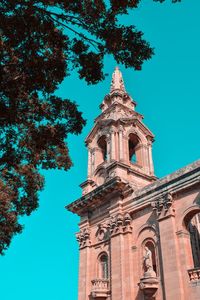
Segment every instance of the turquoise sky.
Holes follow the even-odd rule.
[[[126,89],[138,104],[137,111],[144,115],[144,122],[156,136],[153,151],[156,176],[162,177],[190,163],[199,158],[200,140],[200,128],[199,124],[200,104],[200,0],[182,0],[181,4],[172,5],[170,0],[161,5],[150,0],[143,0],[139,8],[129,16],[123,17],[123,22],[127,24],[136,23],[139,29],[145,31],[145,37],[155,48],[155,55],[150,61],[145,63],[142,71],[138,72],[120,67],[124,78]],[[75,72],[63,82],[57,94],[76,101],[88,122],[81,136],[70,136],[68,143],[74,166],[68,172],[54,171],[44,172],[46,179],[46,186],[40,197],[40,208],[29,217],[21,219],[25,227],[22,234],[15,237],[11,246],[4,257],[0,257],[0,284],[1,288],[0,299],[5,300],[77,300],[78,266],[78,246],[74,233],[78,231],[79,218],[64,209],[64,206],[81,196],[79,184],[86,179],[87,153],[84,143],[84,139],[92,127],[94,118],[100,113],[99,106],[105,94],[109,93],[111,75],[116,64],[110,56],[105,59],[105,70],[109,75],[105,81],[95,86],[87,86],[85,82],[79,80]]]

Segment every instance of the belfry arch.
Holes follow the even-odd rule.
[[[128,153],[129,161],[132,163],[138,163],[136,164],[140,165],[142,164],[141,157],[141,153],[140,140],[136,134],[132,133],[130,133],[128,137]]]
[[[102,163],[107,161],[107,142],[106,137],[107,136],[103,135],[98,139],[97,143],[98,151],[99,149],[98,165]]]

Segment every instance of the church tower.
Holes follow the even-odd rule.
[[[80,230],[77,236],[80,251],[79,262],[79,285],[78,300],[198,300],[200,293],[200,229],[200,221],[200,161],[198,161],[159,180],[155,177],[152,156],[152,144],[154,140],[154,135],[142,122],[143,116],[135,111],[136,103],[126,91],[121,72],[117,66],[112,76],[111,88],[109,94],[105,96],[100,107],[102,112],[95,120],[95,124],[85,140],[88,151],[88,169],[87,180],[80,185],[83,192],[82,197],[67,206],[68,210],[80,216]]]
[[[86,139],[86,144],[88,148],[88,180],[81,185],[84,195],[95,188],[107,182],[112,178],[119,176],[120,178],[129,182],[134,190],[144,186],[155,180],[152,156],[152,144],[154,137],[152,133],[142,122],[143,116],[135,111],[136,103],[125,90],[122,74],[117,66],[112,76],[110,92],[104,99],[100,106],[102,113],[96,118],[94,126]]]

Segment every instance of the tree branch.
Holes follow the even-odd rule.
[[[89,27],[85,25],[86,24],[82,22],[76,17],[74,17],[70,15],[58,14],[54,12],[49,11],[39,7],[33,6],[37,9],[41,11],[46,14],[49,18],[55,22],[71,31],[77,35],[84,39],[88,42],[97,50],[100,50],[95,46],[102,45],[101,43],[93,39],[89,38],[83,34],[72,28],[59,20],[57,19],[61,19],[67,21],[65,22],[70,22],[75,25],[77,25],[83,28],[84,29],[89,29]],[[77,21],[71,21],[74,19],[75,19],[79,21],[80,23],[75,22]],[[52,17],[55,16],[56,18]],[[68,17],[69,19],[67,19]],[[70,18],[71,20],[69,20]]]

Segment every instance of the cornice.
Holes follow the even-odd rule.
[[[190,188],[195,185],[200,185],[200,160],[198,160],[188,165],[148,185],[138,190],[134,191],[131,198],[127,201],[125,205],[128,212],[135,210],[140,209],[146,206],[151,205],[152,202],[157,200],[161,198],[168,193],[174,195],[179,192]]]
[[[129,117],[122,116],[117,119],[116,120],[111,118],[107,119],[103,119],[103,118],[96,119],[96,123],[88,135],[85,140],[85,143],[88,144],[93,138],[97,132],[102,127],[106,128],[108,126],[119,124],[127,125],[131,125],[138,126],[138,127],[146,136],[150,137],[151,140],[154,141],[154,135],[146,126],[141,120],[141,115],[133,111],[133,115],[130,117]]]
[[[180,169],[175,172],[164,177],[138,190],[133,191],[131,185],[126,181],[118,177],[113,178],[102,185],[96,188],[87,194],[83,196],[77,200],[66,206],[68,210],[79,215],[83,215],[84,213],[93,209],[99,205],[99,203],[103,204],[107,195],[109,195],[112,193],[116,193],[123,198],[132,195],[124,204],[127,212],[131,213],[131,211],[139,210],[144,207],[151,205],[152,202],[157,200],[167,193],[173,195],[180,191],[182,191],[191,187],[198,184],[200,187],[200,160],[199,160],[185,167]]]
[[[122,197],[122,198],[128,196],[126,195],[132,193],[133,190],[131,186],[127,181],[121,179],[120,177],[116,176],[116,177],[112,179],[83,196],[70,204],[66,206],[66,209],[81,216],[81,214],[82,216],[85,212],[90,211],[96,207],[98,203],[104,204],[103,203],[105,200],[105,196],[114,192],[115,192]]]

